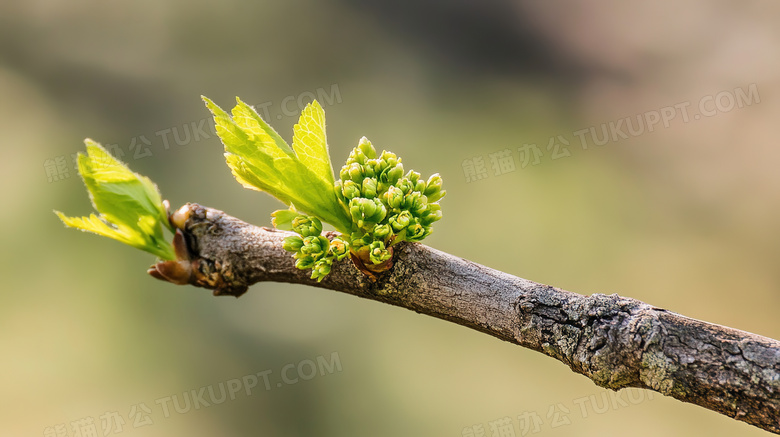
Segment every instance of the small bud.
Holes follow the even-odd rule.
[[[361,165],[357,163],[354,163],[349,166],[348,171],[349,179],[360,185],[364,177],[364,171]]]
[[[388,224],[378,224],[374,226],[373,233],[374,237],[378,240],[387,240],[387,238],[393,234],[392,227]]]
[[[345,199],[343,192],[343,184],[341,180],[337,180],[334,184],[334,192],[339,201],[346,203],[349,199]]]
[[[352,234],[352,239],[350,244],[353,249],[353,251],[361,247],[370,245],[374,240],[372,236],[368,234],[363,233],[360,231]]]
[[[353,150],[350,154],[347,162],[351,164],[358,163],[356,164],[363,165],[367,159],[367,157],[358,149],[353,149]]]
[[[378,178],[382,172],[388,168],[388,166],[387,162],[381,159],[377,159],[376,161],[376,165],[374,167],[374,171]]]
[[[186,222],[189,220],[191,212],[189,204],[183,206],[177,210],[173,213],[169,215],[169,222],[176,228],[181,229],[185,229]]]
[[[329,251],[328,254],[332,256],[337,260],[341,260],[347,256],[349,252],[349,247],[348,243],[339,237],[335,237],[330,243]]]
[[[429,196],[428,197],[428,201],[432,203],[433,202],[437,202],[441,199],[446,195],[446,190],[441,190],[439,191],[434,193]]]
[[[371,177],[368,177],[363,180],[361,192],[363,197],[371,199],[377,196],[377,180]]]
[[[351,164],[345,164],[341,169],[339,173],[340,180],[343,181],[349,180],[350,176],[349,173],[349,169]]]
[[[424,226],[430,226],[434,222],[440,220],[442,216],[441,208],[439,204],[428,204],[428,207],[424,214],[421,216],[420,221]]]
[[[348,201],[357,197],[360,197],[361,193],[360,187],[354,181],[348,180],[343,183],[342,193],[344,198]]]
[[[299,252],[304,255],[310,255],[316,259],[319,259],[325,255],[329,248],[330,241],[326,237],[322,236],[308,236],[303,239],[303,244]]]
[[[404,197],[403,192],[398,188],[394,186],[390,186],[387,190],[382,196],[382,199],[389,209],[398,209],[401,207]]]
[[[414,215],[418,215],[426,210],[427,206],[427,198],[418,191],[415,191],[405,196],[404,197],[403,204],[403,208],[409,211]]]
[[[292,220],[292,230],[304,237],[320,235],[322,230],[322,223],[317,217],[300,215]]]
[[[367,199],[365,199],[358,197],[350,200],[349,205],[349,210],[353,223],[357,223],[363,219],[363,216],[361,211],[361,207],[362,201]]]
[[[378,161],[374,159],[368,159],[363,166],[363,174],[367,177],[374,178],[377,174],[377,169],[379,165]]]
[[[441,177],[438,173],[434,173],[436,174],[431,175],[428,180],[426,184],[426,188],[422,193],[429,197],[433,194],[441,190],[443,181]]]
[[[380,157],[380,160],[386,163],[387,167],[391,168],[396,166],[396,164],[400,162],[400,160],[397,156],[397,155],[391,152],[382,150],[383,151]]]
[[[179,260],[175,261],[162,261],[150,267],[146,272],[157,279],[170,282],[179,285],[184,285],[190,283],[193,274],[191,262],[187,260]]]
[[[386,249],[384,243],[381,241],[375,241],[370,244],[369,249],[369,255],[370,259],[373,264],[379,264],[389,259],[391,256],[390,252]]]
[[[299,269],[304,270],[312,268],[315,264],[315,258],[310,255],[306,255],[301,257],[296,261],[295,267]]]
[[[177,228],[175,232],[174,237],[172,243],[177,260],[190,260],[189,249],[185,239],[184,234],[180,228]]]
[[[422,240],[426,235],[426,231],[425,227],[418,223],[416,223],[411,225],[406,228],[406,236],[405,238],[407,241],[414,242]]]
[[[377,155],[376,151],[369,140],[365,136],[360,139],[357,149],[361,151],[368,159],[375,159]]]
[[[332,260],[326,258],[318,261],[313,265],[311,279],[315,279],[319,282],[326,276],[330,273],[331,269]]]
[[[362,198],[358,197],[351,200],[349,206],[350,213],[352,217],[352,221],[360,228],[362,227],[365,219],[365,210],[373,208],[373,202],[369,199]]]
[[[371,158],[371,150],[373,148],[364,136],[360,141],[358,146],[353,149],[350,153],[347,163],[357,163],[361,165],[365,164],[366,160]]]
[[[410,170],[406,175],[405,177],[410,180],[413,186],[416,185],[421,176],[420,173]]]
[[[398,188],[405,194],[411,193],[413,191],[414,185],[408,178],[405,177],[398,180],[395,185]]]
[[[439,174],[437,173],[431,176],[428,180],[424,193],[427,196],[429,203],[436,202],[442,198],[447,193],[442,188],[443,181]]]
[[[401,213],[390,217],[388,223],[392,226],[393,230],[397,233],[407,227],[412,222],[412,218],[411,214],[407,211],[402,211]]]
[[[380,199],[376,198],[372,199],[364,198],[355,198],[350,201],[349,209],[353,219],[353,222],[356,223],[359,228],[363,228],[367,224],[375,224],[381,222],[384,218],[386,214],[386,209]]]
[[[383,171],[380,177],[380,181],[385,182],[390,185],[395,185],[402,176],[403,174],[403,167],[400,161],[397,165],[389,167]]]
[[[376,205],[372,199],[368,199],[362,198],[360,204],[360,211],[364,219],[374,215],[376,211]]]
[[[387,213],[387,209],[378,197],[373,199],[374,207],[374,213],[370,215],[366,215],[367,220],[373,223],[379,223],[383,221]]]
[[[304,244],[303,239],[298,236],[288,236],[283,241],[283,247],[286,251],[293,252],[298,252]]]
[[[381,181],[379,178],[381,178],[381,174],[378,179],[377,188],[377,194],[380,198],[384,199],[385,198],[381,197],[388,189],[390,185]]]

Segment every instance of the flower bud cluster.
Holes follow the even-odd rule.
[[[303,270],[312,269],[311,278],[320,281],[330,272],[333,261],[342,259],[349,254],[349,244],[339,237],[335,237],[332,241],[321,235],[322,229],[322,223],[318,218],[311,216],[299,215],[292,220],[292,229],[299,234],[285,238],[283,242],[283,249],[293,253],[296,260],[296,267]]]
[[[364,246],[369,246],[370,259],[375,265],[390,258],[389,247],[401,241],[417,242],[428,236],[432,230],[431,225],[442,217],[439,201],[446,193],[442,188],[442,178],[437,174],[432,175],[426,182],[418,172],[410,171],[405,174],[401,159],[391,152],[383,151],[379,156],[369,140],[363,137],[340,171],[340,180],[335,183],[336,196],[346,207],[353,221],[353,230],[350,241],[355,251]]]
[[[284,249],[293,253],[298,269],[312,269],[312,279],[322,280],[330,271],[334,261],[341,260],[351,253],[356,260],[356,265],[371,266],[370,271],[375,272],[389,269],[393,245],[403,241],[416,242],[421,241],[431,233],[433,223],[442,217],[439,201],[446,193],[442,188],[442,178],[436,173],[425,181],[418,172],[411,171],[405,172],[400,158],[388,150],[379,154],[364,136],[339,172],[340,180],[336,181],[334,189],[338,201],[351,218],[352,224],[351,233],[331,240],[322,235],[322,222],[315,216],[298,215],[291,219],[291,228],[300,235],[287,237],[284,241]]]

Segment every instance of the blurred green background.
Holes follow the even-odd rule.
[[[267,195],[242,189],[225,166],[219,141],[205,124],[205,137],[197,128],[208,115],[199,98],[202,93],[228,108],[236,95],[255,105],[288,140],[301,105],[316,95],[326,109],[331,155],[337,168],[362,135],[402,156],[407,167],[427,175],[440,171],[449,194],[443,201],[444,217],[426,244],[522,277],[582,293],[620,293],[696,318],[778,338],[780,179],[776,135],[780,82],[780,6],[773,2],[678,2],[342,1],[249,2],[32,0],[3,2],[0,6],[0,156],[4,213],[0,216],[4,291],[0,298],[0,434],[7,436],[90,435],[90,417],[98,435],[159,436],[286,436],[507,435],[506,424],[518,435],[757,436],[762,431],[707,410],[638,391],[617,399],[554,360],[456,325],[390,306],[313,288],[271,283],[254,285],[242,299],[213,298],[208,291],[159,282],[143,273],[154,258],[112,241],[65,229],[51,210],[77,216],[90,212],[89,200],[71,162],[87,136],[107,145],[134,170],[151,177],[174,207],[192,200],[264,226],[279,204]],[[689,123],[679,114],[667,126],[584,149],[574,132],[624,118],[690,102]],[[159,399],[191,392],[270,369],[269,383],[222,403],[165,416]],[[701,98],[752,86],[760,99],[742,107],[693,120]],[[295,384],[281,379],[283,369],[306,376],[321,356],[335,367]],[[538,162],[517,149],[534,150],[541,151]],[[497,155],[507,148],[512,154],[502,167]],[[115,412],[124,426],[102,421]]]

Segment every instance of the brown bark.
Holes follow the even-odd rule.
[[[178,283],[189,283],[214,290],[215,295],[242,295],[254,282],[269,281],[305,284],[338,291],[399,306],[466,326],[558,359],[599,386],[616,390],[627,387],[651,389],[685,402],[693,403],[780,435],[780,342],[754,334],[689,318],[627,297],[598,294],[585,296],[519,278],[419,244],[400,244],[395,247],[393,267],[375,280],[359,272],[348,259],[334,264],[332,271],[321,283],[310,279],[308,273],[295,268],[290,254],[282,249],[282,240],[291,233],[250,225],[220,211],[189,203],[172,216],[171,221],[182,231],[178,245],[182,261],[157,263],[149,272],[156,277]]]

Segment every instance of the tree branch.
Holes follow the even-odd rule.
[[[242,295],[254,282],[269,281],[304,284],[338,291],[391,304],[450,321],[543,353],[565,363],[575,372],[586,376],[602,387],[617,390],[627,387],[647,388],[680,400],[698,405],[780,435],[780,342],[750,333],[693,319],[625,297],[599,294],[584,296],[516,277],[422,245],[402,243],[395,247],[393,268],[374,279],[359,272],[349,260],[334,263],[331,273],[321,282],[310,279],[306,272],[296,269],[290,254],[282,249],[282,240],[291,233],[247,224],[220,211],[194,204],[188,204],[171,216],[171,221],[180,231],[178,247],[181,260],[158,263],[149,270],[153,276],[177,283],[187,283],[214,290],[215,295]]]

